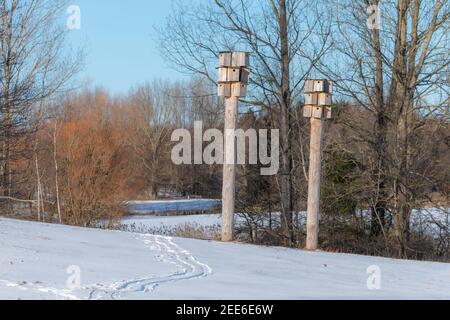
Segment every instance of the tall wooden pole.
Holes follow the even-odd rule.
[[[219,66],[218,95],[226,98],[226,103],[224,133],[224,140],[225,144],[224,151],[223,179],[222,200],[222,241],[226,242],[233,241],[234,237],[235,192],[236,190],[236,164],[237,156],[235,132],[237,126],[238,110],[238,101],[240,97],[245,97],[247,93],[247,86],[249,78],[249,54],[246,52],[221,52],[219,55]]]
[[[320,222],[320,199],[321,177],[322,146],[323,140],[323,119],[311,118],[311,137],[310,152],[309,175],[308,198],[307,229],[306,250],[317,250],[318,248],[319,220]]]
[[[322,164],[323,134],[324,120],[332,118],[332,110],[331,106],[332,102],[333,82],[326,80],[307,80],[305,84],[305,98],[304,117],[310,118],[311,132],[309,173],[308,190],[307,229],[306,250],[317,250],[319,246],[320,205],[321,178]]]
[[[222,241],[228,242],[233,240],[234,236],[234,221],[235,199],[236,164],[236,141],[234,133],[237,124],[238,104],[238,97],[233,96],[226,99],[225,126],[225,134],[224,139],[225,145],[223,173],[222,209]]]

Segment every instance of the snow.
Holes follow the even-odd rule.
[[[168,227],[178,227],[187,224],[197,224],[203,226],[212,226],[221,224],[221,214],[210,214],[208,215],[199,215],[165,216],[132,216],[122,219],[121,223],[124,225],[131,225],[133,224],[151,228],[152,227],[159,227],[163,226]]]
[[[127,202],[127,207],[129,212],[133,214],[145,214],[162,212],[179,211],[205,211],[212,210],[217,207],[221,205],[221,201],[213,199],[191,199],[189,200],[174,200],[144,201],[131,201]]]
[[[450,264],[397,260],[373,257],[305,251],[290,249],[174,238],[144,234],[43,224],[5,219],[0,219],[0,299],[187,299],[191,300],[218,299],[450,299]],[[374,265],[381,269],[381,290],[369,290],[367,286],[367,268]],[[66,283],[70,276],[67,272],[69,266],[79,266],[81,273],[81,288],[69,289]]]
[[[147,215],[135,215],[124,218],[121,222],[121,230],[142,233],[155,233],[163,235],[176,235],[177,230],[181,230],[188,227],[201,228],[204,230],[214,230],[221,227],[221,214],[205,214],[201,215],[184,215],[180,216],[174,215],[159,216]],[[450,209],[444,209],[430,208],[432,209],[413,210],[411,218],[411,228],[417,232],[433,236],[437,239],[444,238],[448,238],[450,234]],[[300,212],[299,216],[300,222],[304,227],[306,224],[306,212]],[[279,213],[272,213],[272,225],[279,223]],[[236,224],[245,224],[245,219],[239,213],[236,217]],[[266,214],[257,222],[260,224],[268,225],[268,218]],[[370,211],[366,211],[362,213],[370,222],[371,216]]]
[[[176,236],[178,232],[189,230],[197,230],[201,229],[203,234],[208,239],[213,239],[215,234],[220,233],[221,218],[221,214],[211,214],[207,215],[195,215],[173,216],[152,216],[148,215],[144,216],[132,216],[121,219],[119,230],[137,233],[147,233],[168,236]]]

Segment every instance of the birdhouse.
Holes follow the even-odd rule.
[[[306,94],[305,95],[305,105],[317,105],[318,103],[318,94],[316,93],[308,93]]]
[[[227,81],[230,82],[239,82],[240,80],[240,75],[241,73],[239,68],[228,68],[227,71]]]
[[[323,115],[323,109],[322,107],[314,106],[312,109],[312,117],[315,118],[321,119]]]
[[[245,97],[247,94],[247,85],[242,83],[235,83],[231,84],[231,95],[235,97]]]
[[[226,97],[245,97],[247,93],[247,85],[249,81],[250,70],[249,69],[249,53],[245,52],[220,52],[219,55],[218,82],[218,95]]]
[[[228,82],[228,68],[220,68],[218,69],[219,71],[218,82],[220,83],[224,82]]]
[[[317,105],[322,106],[331,106],[332,100],[332,95],[328,93],[319,93],[318,96]]]
[[[316,80],[314,83],[314,92],[323,93],[329,93],[330,88],[329,83],[327,80]]]
[[[249,53],[247,52],[234,52],[232,55],[232,59],[231,66],[234,67],[241,67],[248,68],[249,66]]]
[[[219,83],[218,88],[218,96],[223,97],[230,97],[231,95],[231,84],[229,83]]]
[[[231,67],[232,61],[232,52],[220,52],[219,55],[219,67]]]
[[[324,118],[328,119],[332,119],[332,107],[325,107],[324,110]]]
[[[334,82],[332,81],[328,81],[329,85],[329,88],[328,93],[333,94],[334,88]]]
[[[240,82],[247,84],[249,80],[249,71],[247,69],[243,69],[243,67],[240,71]]]
[[[311,118],[312,116],[312,110],[314,106],[309,105],[305,105],[303,109],[303,116],[306,118]]]
[[[315,91],[314,92],[315,86],[315,81],[313,80],[307,80],[305,83],[305,93],[314,93]]]

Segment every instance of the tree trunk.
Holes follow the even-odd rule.
[[[409,112],[406,100],[408,90],[407,79],[407,15],[410,3],[406,0],[398,0],[398,7],[397,36],[396,43],[395,58],[393,68],[393,77],[391,91],[391,99],[395,117],[396,117],[396,152],[394,165],[395,195],[394,229],[398,245],[398,253],[399,257],[405,257],[409,232],[410,205],[409,203],[408,188],[409,184],[408,179],[409,172],[408,165],[408,117]]]
[[[41,192],[40,187],[41,189],[40,177],[38,161],[37,146],[38,143],[36,138],[34,149],[35,162],[36,178],[36,183],[37,203],[37,217],[38,221],[41,221]]]
[[[290,119],[290,106],[291,102],[290,87],[290,61],[288,31],[288,25],[286,11],[286,5],[285,0],[279,0],[279,21],[281,49],[281,69],[282,73],[281,86],[280,126],[281,154],[280,177],[281,209],[281,217],[284,239],[287,245],[291,245],[293,240],[292,211],[292,185],[291,183],[292,163]]]
[[[62,224],[62,219],[60,202],[59,183],[59,170],[57,158],[57,120],[55,119],[54,131],[53,138],[53,144],[54,148],[53,152],[53,156],[55,171],[55,182],[56,200],[58,217],[59,223]]]
[[[388,128],[387,115],[384,97],[383,60],[379,29],[373,29],[373,46],[376,65],[375,102],[374,100],[377,119],[377,124],[375,142],[377,157],[377,167],[373,175],[376,182],[377,191],[375,204],[372,210],[371,232],[372,236],[378,236],[383,230],[385,226],[385,220],[387,204],[386,177],[387,170],[386,166],[387,146],[387,134]],[[374,1],[374,5],[379,5],[379,0]]]

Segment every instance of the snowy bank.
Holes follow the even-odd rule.
[[[305,251],[281,248],[261,247],[232,243],[224,243],[164,237],[115,231],[106,231],[20,221],[0,219],[0,299],[337,299],[450,299],[450,264],[396,260],[373,257]],[[381,272],[381,290],[369,290],[367,284],[369,276],[366,271],[372,266],[377,266]],[[80,272],[80,288],[67,287],[67,282],[75,276],[78,267]]]

